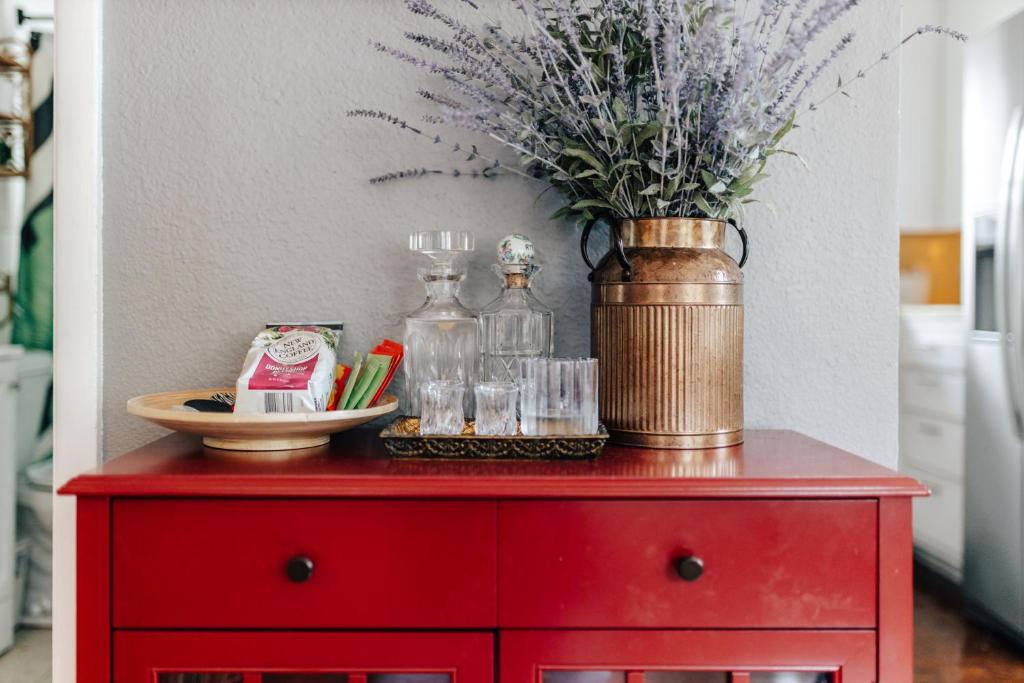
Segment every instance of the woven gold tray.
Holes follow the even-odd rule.
[[[419,434],[419,417],[400,417],[384,429],[380,435],[388,451],[395,457],[442,459],[529,460],[583,460],[595,458],[603,448],[608,438],[608,433],[602,424],[597,435],[551,436],[525,436],[520,433],[515,436],[476,436],[472,420],[466,423],[463,434],[457,436],[439,435],[423,436]]]

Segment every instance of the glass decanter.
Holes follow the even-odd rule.
[[[532,278],[541,270],[536,263],[534,246],[526,236],[513,234],[504,238],[498,245],[498,264],[491,267],[502,280],[502,290],[499,296],[480,312],[482,351],[482,377],[484,381],[520,382],[520,362],[527,358],[550,357],[553,353],[553,313],[536,298],[531,289]]]
[[[418,274],[426,286],[427,299],[421,307],[406,317],[404,366],[408,415],[420,416],[419,389],[427,380],[452,380],[462,382],[466,387],[465,414],[472,416],[472,387],[476,381],[479,363],[479,322],[476,314],[465,307],[457,298],[460,285],[465,276],[464,257],[475,248],[473,234],[461,231],[425,231],[410,234],[409,249],[431,258],[429,266],[419,269]]]

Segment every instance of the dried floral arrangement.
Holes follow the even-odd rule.
[[[513,32],[492,20],[471,0],[457,0],[481,14],[476,27],[424,0],[404,0],[408,12],[437,22],[440,35],[407,32],[412,52],[372,41],[376,49],[436,76],[438,88],[417,91],[438,108],[424,123],[472,130],[517,153],[521,165],[506,165],[473,146],[461,145],[385,111],[360,109],[348,112],[349,116],[377,119],[445,147],[477,166],[466,172],[421,168],[373,177],[374,183],[433,174],[485,176],[510,173],[542,181],[569,199],[557,215],[581,219],[664,216],[735,218],[751,197],[772,155],[794,153],[781,145],[801,116],[838,95],[846,95],[848,82],[861,79],[914,37],[931,32],[966,41],[964,34],[937,26],[921,26],[877,59],[814,100],[815,88],[855,37],[846,32],[822,58],[811,61],[816,45],[860,0],[514,0],[526,28]]]

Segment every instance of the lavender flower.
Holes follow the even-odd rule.
[[[913,35],[922,35],[930,33],[947,36],[959,41],[964,42],[968,40],[967,34],[946,27],[935,25],[924,25],[917,28]]]
[[[413,178],[436,174],[442,174],[444,171],[424,168],[418,169],[410,169],[393,172],[374,177],[370,179],[370,184],[379,184],[395,180]]]
[[[511,32],[485,15],[476,27],[434,6],[439,0],[403,0],[408,11],[438,26],[440,33],[407,31],[408,50],[372,41],[372,47],[437,79],[435,87],[417,89],[418,95],[437,108],[423,123],[473,131],[519,157],[520,164],[504,163],[495,155],[414,126],[387,112],[366,109],[349,111],[349,116],[377,120],[416,135],[479,167],[467,170],[409,169],[374,177],[373,183],[438,175],[487,178],[510,173],[555,187],[569,200],[560,214],[580,218],[642,216],[733,217],[747,204],[768,163],[798,119],[846,89],[842,77],[837,88],[811,104],[805,103],[855,38],[848,32],[819,60],[811,61],[823,37],[860,3],[853,0],[514,0],[525,24],[521,32]],[[917,29],[873,63],[852,73],[859,80],[911,39],[927,33],[965,40],[963,33],[930,24]],[[484,15],[473,0],[458,1]]]

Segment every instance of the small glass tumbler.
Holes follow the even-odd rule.
[[[483,382],[477,384],[474,389],[476,405],[475,414],[476,435],[490,435],[513,436],[517,434],[517,404],[519,389],[515,383],[509,382]]]
[[[465,421],[463,402],[466,387],[463,383],[453,380],[428,380],[420,385],[420,423],[419,434],[424,435],[458,435],[463,432]]]
[[[598,376],[596,359],[535,358],[522,360],[521,407],[522,431],[527,436],[582,435],[596,434],[598,430]]]
[[[599,432],[598,389],[598,360],[591,358],[576,359],[576,378],[580,399],[580,434],[594,435]]]

